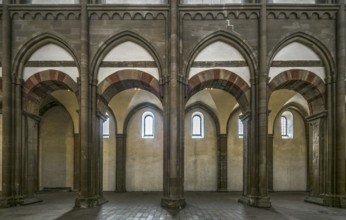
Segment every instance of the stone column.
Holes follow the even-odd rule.
[[[251,136],[253,140],[244,154],[244,159],[246,162],[244,168],[244,174],[247,178],[243,181],[247,181],[243,186],[248,188],[243,190],[248,194],[243,194],[243,197],[239,201],[251,206],[267,208],[271,206],[270,200],[268,196],[268,184],[267,161],[267,153],[268,109],[268,105],[267,82],[268,78],[267,69],[267,20],[266,16],[267,12],[266,7],[266,1],[261,1],[261,7],[259,25],[259,72],[255,80],[255,85],[252,84],[252,91],[257,91],[252,93],[251,101],[252,117],[253,122],[251,124],[253,127]]]
[[[336,110],[335,125],[336,136],[335,157],[332,161],[336,161],[335,168],[335,183],[336,187],[332,194],[336,195],[334,199],[333,206],[346,208],[346,196],[345,177],[346,173],[345,168],[345,124],[346,126],[345,117],[345,70],[346,64],[345,37],[345,0],[339,0],[340,6],[338,14],[337,25],[337,38],[336,42],[337,54],[337,63],[336,86],[336,101],[335,105]]]
[[[75,202],[75,207],[84,208],[92,207],[103,204],[105,201],[99,191],[103,192],[99,182],[100,174],[100,160],[102,160],[99,153],[100,147],[100,143],[99,136],[101,131],[98,118],[97,119],[96,104],[96,87],[97,83],[92,80],[90,76],[89,69],[89,29],[87,5],[87,0],[81,0],[81,48],[80,77],[81,81],[80,90],[80,136],[81,152],[80,156],[81,160],[80,175],[80,182],[79,195]]]
[[[228,148],[227,143],[227,134],[219,134],[218,137],[218,178],[217,191],[222,192],[226,192],[227,190],[227,161],[228,157],[227,148]]]
[[[116,190],[114,191],[119,192],[126,192],[126,134],[117,134],[116,137]]]
[[[164,91],[164,162],[163,197],[161,201],[162,207],[172,209],[180,209],[185,207],[184,190],[184,149],[183,145],[184,141],[184,96],[185,78],[183,74],[179,74],[178,57],[179,38],[178,19],[179,15],[178,8],[178,0],[170,0],[170,7],[169,39],[170,45],[169,49],[170,63],[169,74],[165,76],[165,79],[161,79],[164,83],[163,87]]]
[[[12,80],[11,71],[11,24],[8,6],[9,0],[3,0],[3,4],[2,6],[3,10],[2,15],[2,74],[3,101],[2,110],[3,118],[2,125],[3,129],[2,140],[2,196],[0,202],[0,207],[6,207],[15,206],[16,204],[14,200],[15,196],[14,191],[13,171],[12,173],[13,166],[14,154],[13,149],[14,145],[13,140],[13,126],[12,122],[13,114]]]
[[[269,191],[273,191],[273,137],[274,139],[273,134],[268,134],[267,139],[267,160],[268,178],[268,189]]]

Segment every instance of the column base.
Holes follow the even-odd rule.
[[[260,208],[271,208],[271,204],[270,199],[269,197],[251,196],[243,196],[237,201],[239,202],[246,205],[255,207]]]
[[[305,202],[311,203],[319,205],[333,207],[342,208],[346,208],[346,196],[328,195],[322,195],[320,196],[309,196],[304,199]]]
[[[164,208],[168,209],[172,209],[177,210],[185,208],[186,204],[185,199],[183,198],[174,199],[170,198],[162,198],[161,201],[161,206]]]
[[[102,197],[90,197],[88,198],[77,198],[75,202],[75,208],[90,208],[94,207],[99,206],[109,201],[107,201],[107,200]]]
[[[7,208],[17,206],[22,206],[36,203],[41,202],[42,202],[42,200],[36,197],[32,197],[28,198],[24,197],[7,197],[5,198],[1,198],[0,201],[0,208]]]

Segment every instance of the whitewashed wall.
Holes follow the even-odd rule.
[[[228,128],[228,137],[227,141],[228,147],[227,169],[228,189],[230,191],[242,191],[243,183],[243,138],[240,138],[238,134],[238,123],[239,113],[235,113],[229,121]]]
[[[135,113],[129,122],[127,129],[126,158],[126,187],[127,191],[162,191],[163,183],[163,119],[159,113],[148,108],[145,108]],[[154,124],[154,138],[142,138],[141,127],[141,120],[142,114],[146,111],[152,111],[155,117]]]
[[[199,62],[211,62],[216,61],[214,62],[227,61],[245,61],[245,59],[239,51],[233,46],[221,41],[217,41],[209,45],[200,52],[196,57],[194,61]],[[250,86],[250,71],[247,66],[241,67],[236,67],[228,66],[230,67],[222,66],[214,66],[211,68],[191,67],[189,73],[189,79],[201,72],[212,69],[224,69],[228,70],[237,74]]]
[[[44,187],[73,187],[73,157],[74,147],[73,124],[69,115],[62,107],[54,107],[45,114],[43,116],[40,123],[39,156],[40,163],[39,164],[39,184],[41,190]]]
[[[116,133],[115,129],[115,125],[113,117],[110,117],[110,133],[109,138],[104,138],[103,141],[103,190],[106,191],[113,191],[115,190],[116,172],[116,139],[115,135]]]
[[[32,54],[28,61],[42,61],[40,62],[49,61],[70,61],[74,62],[74,60],[72,56],[64,49],[54,44],[48,44],[44,46],[43,46],[36,51]],[[58,70],[59,71],[63,72],[68,75],[76,82],[79,75],[78,68],[76,67],[65,67],[61,66],[57,67],[58,66],[44,67],[33,67],[27,66],[24,68],[24,72],[23,76],[24,80],[26,80],[36,73],[50,69]]]
[[[293,139],[282,139],[280,129],[280,117],[279,115],[275,122],[273,145],[273,187],[274,191],[306,191],[307,175],[307,145],[305,135],[305,129],[304,122],[300,115],[294,111],[291,111],[293,115],[294,119],[293,123],[294,129]]]
[[[213,121],[209,115],[204,111],[200,109],[195,109],[186,114],[185,121],[185,139],[184,146],[185,150],[184,159],[184,182],[184,186],[185,190],[190,191],[217,191],[217,142],[215,125]],[[191,115],[196,111],[203,113],[204,117],[205,127],[204,138],[198,139],[191,137]]]
[[[319,56],[310,48],[302,44],[297,42],[292,42],[294,43],[289,44],[280,50],[275,56],[273,60],[274,61],[320,61],[322,62]],[[292,69],[302,69],[307,70],[314,73],[318,76],[324,81],[325,79],[325,69],[324,67],[312,66],[299,67],[292,65],[294,66],[280,67],[271,67],[269,73],[270,80],[271,80],[278,75],[283,72]]]

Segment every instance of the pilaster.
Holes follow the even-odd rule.
[[[120,134],[120,133],[116,135],[116,190],[114,191],[119,192],[126,192],[126,134]]]
[[[13,117],[13,101],[12,92],[11,59],[11,28],[10,24],[11,24],[9,12],[8,7],[9,0],[4,0],[2,7],[3,11],[2,18],[2,60],[3,100],[2,113],[3,117],[2,124],[3,129],[2,140],[2,196],[0,202],[0,207],[8,207],[15,206],[17,202],[15,197],[13,173],[12,171],[14,166],[14,158],[13,127],[12,119]]]
[[[227,148],[227,134],[219,134],[218,141],[218,180],[217,191],[220,192],[226,192],[227,190],[227,161],[228,157]]]

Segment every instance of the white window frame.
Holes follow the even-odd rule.
[[[194,112],[191,117],[191,134],[192,138],[197,139],[204,138],[204,115],[200,112]],[[199,132],[196,132],[195,125],[196,122],[194,120],[195,118],[199,118]]]
[[[284,111],[281,115],[280,118],[280,132],[282,139],[293,139],[293,135],[294,131],[293,122],[294,118],[292,112],[288,111]],[[283,120],[287,121],[286,122],[286,126],[284,128],[282,124]]]
[[[239,118],[238,119],[238,136],[239,138],[243,138],[244,136],[244,126],[242,120]],[[238,116],[240,117],[242,115]]]
[[[151,111],[147,111],[142,114],[142,138],[146,138],[149,139],[154,138],[155,128],[155,117],[154,115]],[[148,129],[146,122],[147,123],[146,119],[149,117],[152,118],[151,124],[152,122],[151,128],[151,132],[146,130]]]
[[[102,135],[104,139],[109,138],[110,136],[110,118],[107,112],[106,115],[107,119],[103,122],[103,126]]]

